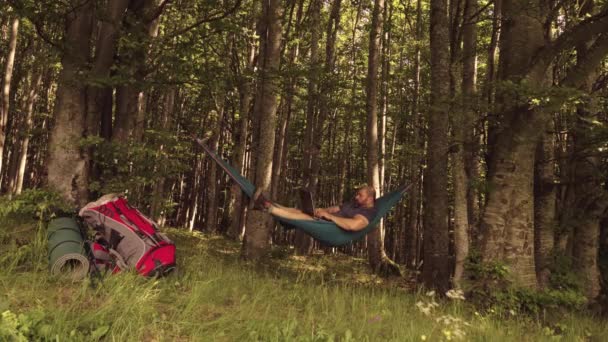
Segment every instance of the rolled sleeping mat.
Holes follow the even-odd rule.
[[[73,218],[63,217],[54,219],[49,222],[47,233],[49,262],[51,274],[62,276],[76,280],[81,280],[88,274],[90,265],[84,245],[84,241],[77,223]]]

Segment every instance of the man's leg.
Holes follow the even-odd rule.
[[[301,210],[294,208],[290,208],[281,206],[277,206],[273,204],[268,210],[269,213],[276,216],[289,219],[298,220],[313,220],[315,219],[311,216],[302,212]]]

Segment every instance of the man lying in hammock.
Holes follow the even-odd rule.
[[[359,188],[353,202],[346,202],[339,206],[334,206],[327,208],[317,208],[314,212],[314,217],[309,215],[298,209],[281,206],[268,200],[261,193],[254,201],[254,208],[268,211],[271,215],[288,219],[297,220],[315,220],[315,218],[319,218],[334,222],[339,227],[348,231],[358,231],[368,226],[378,212],[375,206],[375,189],[370,186],[364,186]]]

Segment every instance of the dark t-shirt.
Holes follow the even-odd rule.
[[[348,202],[341,205],[339,210],[335,215],[346,218],[354,218],[355,215],[361,215],[367,218],[368,222],[372,222],[377,213],[377,209],[375,207],[367,208],[357,206],[352,202]]]

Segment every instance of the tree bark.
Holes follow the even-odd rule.
[[[249,118],[250,106],[252,98],[252,83],[249,79],[253,74],[254,62],[256,51],[254,42],[248,42],[248,48],[245,71],[239,78],[238,87],[240,100],[239,105],[239,120],[237,140],[235,144],[235,150],[233,156],[233,165],[239,172],[244,173],[245,169],[245,162],[248,134]],[[234,213],[228,233],[228,236],[234,239],[241,239],[244,228],[244,216],[247,208],[246,208],[242,191],[236,183],[231,186],[231,195],[234,199]]]
[[[63,197],[70,203],[83,206],[88,200],[89,156],[79,146],[79,141],[83,136],[86,129],[86,90],[85,81],[81,75],[86,72],[85,68],[90,54],[90,40],[92,29],[92,2],[88,1],[75,8],[75,10],[66,16],[67,26],[66,24],[65,49],[62,59],[62,69],[59,76],[54,113],[54,124],[51,131],[49,144],[48,167],[48,184],[60,192]]]
[[[428,115],[428,138],[427,166],[424,178],[424,254],[423,258],[424,262],[422,278],[426,287],[438,289],[443,294],[449,287],[450,270],[448,264],[449,252],[447,186],[447,151],[448,145],[447,128],[449,105],[449,77],[450,56],[448,47],[449,37],[447,17],[447,0],[431,0],[430,46],[431,50],[431,105]]]
[[[308,67],[308,77],[306,119],[306,128],[305,132],[303,162],[304,176],[308,190],[314,193],[317,193],[318,174],[314,174],[313,164],[320,159],[322,132],[317,133],[317,121],[318,99],[319,95],[318,91],[320,70],[319,65],[319,41],[321,37],[320,28],[321,4],[321,0],[312,0],[311,4],[310,23],[311,40],[310,45],[310,63]],[[297,230],[295,234],[295,250],[297,255],[309,255],[312,251],[312,238],[301,231]]]
[[[107,5],[106,11],[102,12],[99,33],[95,49],[95,56],[90,77],[91,81],[88,91],[88,129],[89,133],[94,135],[99,134],[101,121],[108,109],[107,100],[111,102],[111,86],[108,85],[110,74],[110,69],[114,61],[114,57],[116,53],[119,33],[123,18],[129,2],[128,0],[110,0]],[[108,98],[108,90],[110,93],[110,97]],[[111,104],[109,108],[111,112]]]
[[[31,133],[33,126],[34,105],[38,97],[38,93],[42,82],[42,72],[38,71],[33,73],[31,76],[22,109],[26,116],[23,128],[23,134],[18,162],[17,172],[14,179],[11,180],[11,194],[19,195],[22,192],[25,175]]]
[[[143,139],[144,125],[144,103],[143,84],[146,74],[146,61],[148,54],[149,45],[142,42],[143,37],[154,38],[158,35],[159,18],[151,18],[152,14],[156,11],[158,0],[143,0],[129,3],[127,14],[133,16],[127,29],[131,30],[132,36],[126,38],[140,40],[137,45],[125,47],[120,53],[120,62],[127,65],[129,82],[118,87],[116,91],[116,115],[112,141],[125,143],[130,140],[139,142]]]
[[[571,218],[574,223],[573,236],[573,259],[576,272],[580,275],[584,293],[590,302],[594,302],[600,293],[601,288],[598,264],[599,252],[600,224],[602,216],[608,206],[608,195],[602,186],[603,175],[600,166],[600,158],[594,155],[594,144],[591,135],[592,128],[589,122],[594,120],[601,111],[598,103],[591,94],[590,100],[578,106],[574,132],[573,160],[572,171],[574,176],[575,216]],[[586,55],[590,53],[590,44],[582,44],[577,47],[577,65],[586,63]],[[587,75],[581,90],[591,93],[595,81],[598,75],[597,69]],[[582,6],[581,15],[593,13],[594,1],[588,1]]]
[[[553,252],[556,223],[555,217],[556,213],[556,198],[554,165],[555,149],[553,133],[553,120],[548,120],[545,132],[542,136],[537,146],[536,155],[535,175],[534,186],[534,208],[535,248],[536,274],[538,282],[540,288],[544,289],[549,286],[550,269],[551,261],[551,253]]]
[[[487,203],[481,224],[482,238],[481,252],[484,261],[498,261],[506,263],[510,270],[510,277],[516,285],[535,288],[537,284],[536,279],[534,254],[533,203],[533,187],[534,153],[539,134],[546,120],[545,113],[525,104],[518,103],[517,99],[503,91],[497,97],[497,118],[501,128],[496,133],[496,142],[492,147],[488,176],[490,190],[487,195]],[[541,87],[545,76],[544,72],[531,75],[527,74],[527,69],[531,63],[535,52],[544,45],[543,22],[537,6],[530,6],[530,1],[520,0],[503,0],[503,25],[499,77],[500,81],[510,81],[518,84],[526,76],[531,85]]]
[[[7,134],[7,126],[9,117],[10,99],[10,91],[17,44],[19,24],[20,23],[19,18],[13,18],[10,27],[10,34],[8,46],[8,52],[6,60],[2,82],[2,90],[0,98],[0,175],[3,175],[3,166],[4,152]]]
[[[487,53],[487,63],[486,79],[484,93],[485,98],[489,109],[488,113],[486,139],[486,148],[487,152],[485,157],[486,165],[490,165],[490,158],[492,154],[492,148],[495,143],[497,126],[498,125],[494,107],[496,82],[497,74],[496,61],[498,57],[497,51],[500,38],[502,23],[502,4],[503,0],[494,0],[493,12],[492,31],[491,38]]]
[[[367,140],[367,175],[368,185],[372,186],[376,191],[376,193],[380,193],[379,162],[378,129],[378,104],[377,106],[378,84],[379,50],[383,24],[383,18],[384,0],[375,0],[372,18],[372,24],[370,35],[368,62],[368,69],[366,83]],[[399,269],[393,261],[387,257],[384,247],[384,234],[381,226],[375,229],[367,235],[368,249],[368,256],[371,268],[375,272],[384,275],[399,273]]]
[[[421,156],[424,149],[424,139],[420,137],[423,125],[423,117],[420,111],[421,69],[421,50],[418,44],[415,51],[412,102],[412,114],[414,118],[412,138],[412,144],[416,150],[411,155],[410,162],[412,169],[409,181],[413,184],[410,192],[408,195],[408,213],[409,219],[404,233],[405,243],[405,261],[407,266],[412,269],[416,269],[419,262],[419,244],[420,240],[419,227],[420,198],[421,184]],[[421,0],[417,0],[416,11],[416,41],[422,40],[423,31],[422,12]]]
[[[276,122],[277,95],[280,87],[279,77],[280,51],[282,34],[281,19],[283,10],[281,0],[270,0],[263,5],[262,20],[267,21],[261,45],[265,49],[260,66],[260,75],[257,99],[261,101],[260,105],[255,107],[260,111],[254,117],[265,124],[259,126],[259,141],[255,142],[256,150],[255,179],[256,193],[267,192],[271,185],[271,179],[272,161],[275,141],[274,137]],[[243,249],[243,256],[248,259],[257,260],[268,254],[270,234],[269,223],[270,215],[258,210],[253,210],[248,214]]]
[[[165,185],[167,181],[165,175],[167,170],[159,168],[161,175],[156,183],[153,187],[154,188],[150,207],[150,215],[152,219],[158,222],[160,221],[163,205],[163,200],[165,197]],[[175,101],[177,90],[175,87],[170,87],[165,92],[163,98],[163,105],[161,111],[159,129],[162,131],[168,131],[171,115],[175,108]],[[162,159],[162,154],[167,153],[163,151],[167,148],[163,143],[158,146],[158,157]]]
[[[470,178],[472,172],[476,167],[474,157],[475,153],[473,121],[476,95],[476,47],[477,43],[476,26],[473,16],[477,10],[477,0],[467,0],[464,9],[463,15],[464,19],[462,28],[463,34],[462,102],[462,113],[456,113],[453,122],[454,139],[456,144],[460,145],[453,157],[454,211],[454,236],[455,266],[453,280],[454,286],[460,287],[464,273],[464,268],[469,249],[470,219],[471,205],[475,206],[473,199],[477,197],[471,189]]]
[[[217,170],[217,164],[210,160],[209,169],[207,176],[207,180],[206,192],[207,196],[206,205],[206,213],[205,220],[206,230],[212,232],[217,232],[218,228],[217,222],[218,200],[218,195],[217,191],[218,187]],[[216,100],[216,118],[215,127],[213,131],[214,132],[209,144],[213,151],[218,151],[219,143],[222,129],[225,107],[223,103],[219,104]],[[218,101],[223,101],[224,96],[218,96],[220,100]]]
[[[322,137],[324,130],[326,121],[329,116],[330,100],[334,90],[333,81],[334,83],[335,53],[335,48],[338,29],[339,29],[341,16],[340,17],[341,0],[334,0],[332,4],[329,20],[327,24],[326,33],[325,59],[323,71],[323,77],[320,85],[318,110],[319,112],[313,139],[314,150],[320,152],[321,150]],[[317,158],[312,158],[311,167],[310,185],[312,189],[316,189],[321,166],[321,159],[319,154]]]

